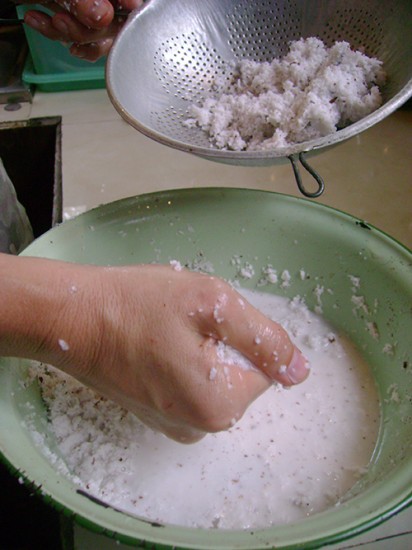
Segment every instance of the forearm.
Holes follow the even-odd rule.
[[[90,298],[84,288],[90,277],[80,270],[82,281],[79,280],[79,266],[37,258],[18,257],[0,254],[0,356],[16,356],[45,361],[64,368],[71,362],[77,346],[82,348],[82,354],[86,348],[80,344],[90,336],[93,326],[86,317],[93,315],[92,310],[88,311],[87,302]],[[70,352],[70,345],[76,338],[80,341]]]
[[[0,255],[0,355],[25,357],[42,361],[58,367],[133,412],[147,424],[180,441],[194,441],[206,432],[227,429],[242,415],[249,404],[275,381],[291,386],[305,379],[308,374],[307,363],[280,325],[271,321],[245,301],[232,287],[220,279],[167,266],[143,265],[104,268],[35,258]],[[218,354],[217,341],[223,342],[237,350],[256,367],[246,369],[233,363],[229,367]]]

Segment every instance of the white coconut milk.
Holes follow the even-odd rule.
[[[182,445],[146,428],[132,415],[109,401],[99,399],[93,392],[59,373],[43,374],[43,394],[50,408],[50,421],[66,463],[83,490],[117,508],[153,521],[206,528],[252,528],[288,523],[333,506],[349,490],[367,467],[375,444],[379,422],[379,404],[375,386],[368,366],[350,343],[319,316],[309,311],[299,299],[291,300],[254,291],[241,291],[244,296],[267,315],[282,324],[312,365],[310,377],[303,383],[290,389],[273,386],[252,404],[242,419],[230,431],[209,435],[195,445]]]

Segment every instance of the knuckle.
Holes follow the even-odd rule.
[[[228,300],[230,289],[222,280],[212,277],[207,277],[202,280],[199,280],[193,291],[194,295],[194,300],[198,303],[202,304],[205,309],[208,313],[216,311],[216,307],[220,309],[224,308]]]
[[[200,405],[198,405],[192,418],[194,427],[202,432],[211,433],[215,433],[227,430],[233,426],[241,416],[238,412],[234,412],[231,405],[222,407],[222,403],[214,405],[212,403],[212,399],[207,402],[204,402]]]

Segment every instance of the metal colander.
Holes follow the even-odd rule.
[[[116,40],[108,59],[106,78],[109,95],[114,105],[125,120],[142,133],[163,144],[213,160],[240,165],[269,165],[286,158],[292,161],[299,187],[301,183],[296,159],[300,158],[306,168],[310,170],[302,154],[332,145],[355,135],[382,120],[412,96],[412,2],[407,0],[398,1],[366,0],[305,1],[301,0],[149,0],[142,9],[132,14]],[[195,103],[199,103],[209,94],[214,82],[232,78],[235,65],[241,60],[246,58],[258,61],[268,61],[286,54],[291,41],[312,36],[319,37],[328,47],[341,40],[349,42],[352,47],[382,61],[387,75],[387,83],[382,90],[383,104],[376,111],[357,122],[328,136],[294,145],[286,149],[266,151],[240,151],[222,150],[212,144],[207,134],[200,128],[189,128],[184,123],[190,116],[189,109]],[[301,188],[307,196],[318,196],[323,190],[323,181],[314,174],[320,187],[312,194]]]

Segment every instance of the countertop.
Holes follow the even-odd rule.
[[[212,186],[243,187],[268,190],[300,196],[288,161],[281,165],[261,168],[236,167],[212,162],[161,145],[140,134],[122,120],[109,101],[105,89],[57,93],[35,93],[32,104],[24,104],[20,111],[10,112],[0,109],[0,120],[16,120],[31,117],[62,116],[63,144],[62,148],[64,209],[69,213],[71,209],[86,209],[127,196],[173,188]],[[326,181],[326,191],[318,201],[345,211],[374,225],[412,249],[412,109],[408,105],[361,134],[311,158],[310,163]]]
[[[35,93],[32,104],[24,103],[21,109],[11,112],[0,106],[0,121],[10,121],[49,116],[62,116],[62,157],[64,214],[67,218],[87,209],[128,196],[173,188],[215,186],[236,187],[268,190],[299,196],[290,163],[261,168],[237,167],[215,163],[170,149],[147,138],[126,124],[111,105],[105,90],[91,90],[56,93]],[[347,212],[384,231],[412,250],[412,111],[409,104],[360,135],[310,158],[311,164],[325,180],[326,190],[317,201]],[[380,526],[356,538],[328,548],[361,548],[403,550],[412,548],[412,506]],[[75,532],[75,550],[123,548],[123,546],[89,533],[77,526]]]

